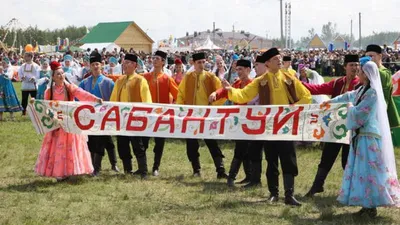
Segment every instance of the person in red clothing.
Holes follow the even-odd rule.
[[[356,90],[361,84],[358,77],[356,76],[360,69],[359,59],[358,55],[345,55],[345,67],[346,75],[341,78],[336,79],[329,82],[318,85],[306,83],[303,82],[303,85],[310,91],[312,95],[331,95],[332,98],[350,91]],[[346,165],[349,152],[349,145],[345,144],[333,143],[325,143],[323,149],[320,162],[318,166],[318,170],[311,188],[305,197],[313,197],[316,193],[320,193],[324,191],[323,187],[325,180],[333,165],[341,149],[342,149],[342,164],[343,170]]]
[[[248,149],[250,145],[250,142],[246,140],[236,140],[235,143],[234,156],[232,160],[228,178],[227,182],[229,187],[233,187],[237,174],[243,161],[244,168],[246,175],[245,182],[250,181],[251,173],[251,169],[250,160],[248,156]],[[253,80],[248,77],[251,71],[251,61],[242,59],[237,61],[236,70],[238,74],[239,78],[233,83],[232,87],[241,89],[248,85]],[[228,98],[228,91],[222,88],[211,94],[209,99],[210,103],[222,98]],[[247,105],[246,103],[241,105]]]
[[[154,56],[152,57],[153,61],[154,70],[151,72],[143,74],[148,83],[152,98],[152,102],[155,103],[170,104],[170,94],[175,101],[177,98],[178,90],[178,86],[173,78],[164,73],[163,70],[167,57],[167,53],[160,51],[156,51]],[[159,137],[154,137],[155,145],[153,150],[154,154],[154,162],[152,171],[154,176],[159,176],[159,168],[163,152],[165,142],[165,138]],[[143,143],[147,150],[150,137],[142,137]]]
[[[175,81],[177,85],[179,85],[183,78],[184,74],[183,64],[181,60],[182,59],[175,59],[174,64],[175,62],[175,66],[173,71],[173,75],[172,77]]]

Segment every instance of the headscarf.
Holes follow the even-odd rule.
[[[380,132],[382,144],[381,148],[383,149],[379,153],[383,163],[386,167],[388,171],[392,176],[397,178],[397,174],[395,160],[394,152],[391,134],[388,116],[387,113],[387,105],[384,96],[381,81],[380,74],[377,66],[374,62],[370,61],[365,63],[362,67],[363,72],[365,73],[370,83],[370,87],[376,91],[377,99],[376,114],[376,118],[378,122],[378,127]]]

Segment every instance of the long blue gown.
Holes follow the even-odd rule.
[[[388,167],[383,163],[380,152],[382,151],[382,141],[376,116],[377,112],[377,95],[375,89],[370,88],[361,96],[362,90],[367,87],[363,86],[357,90],[338,96],[330,101],[333,103],[345,103],[349,102],[353,103],[354,107],[350,107],[348,111],[346,125],[347,129],[352,131],[352,140],[350,146],[350,152],[342,181],[342,185],[338,199],[339,202],[346,205],[361,206],[365,208],[374,208],[380,206],[390,206],[399,205],[400,201],[400,186],[397,177],[396,171],[389,171]],[[356,102],[361,98],[361,100],[357,106]],[[354,132],[359,129],[358,135]]]
[[[36,98],[37,99],[44,99],[44,94],[47,88],[48,82],[49,84],[49,80],[46,80],[48,81],[44,81],[42,84],[41,83],[38,87]],[[46,78],[50,79],[50,71],[45,71],[41,70],[40,73],[40,79]]]
[[[17,97],[17,95],[13,86],[12,82],[9,77],[6,73],[0,75],[0,112],[16,112],[21,111],[23,110],[21,105]]]

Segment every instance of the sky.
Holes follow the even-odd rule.
[[[217,27],[225,31],[231,31],[234,25],[236,30],[242,30],[265,37],[272,38],[280,37],[280,19],[279,15],[280,5],[280,0],[146,0],[113,0],[109,1],[99,0],[70,0],[66,1],[58,0],[8,0],[2,3],[2,10],[0,20],[0,26],[4,26],[11,18],[17,18],[23,27],[36,25],[41,29],[50,29],[63,28],[70,25],[81,26],[94,26],[100,22],[134,21],[155,41],[166,39],[171,35],[175,37],[183,37],[188,32],[212,30],[214,21]],[[291,33],[294,40],[307,35],[309,29],[314,28],[317,33],[321,32],[322,25],[330,21],[337,24],[338,32],[350,35],[351,19],[353,19],[353,36],[358,39],[358,14],[362,12],[362,36],[366,36],[374,32],[389,31],[400,31],[400,15],[396,10],[400,0],[290,0],[283,0],[283,2],[291,2],[292,8],[292,26]]]

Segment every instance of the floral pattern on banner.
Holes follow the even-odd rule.
[[[46,133],[62,126],[67,132],[79,134],[114,135],[130,135],[168,137],[173,138],[189,138],[194,137],[199,138],[251,140],[277,140],[314,141],[348,143],[349,137],[346,127],[347,108],[342,104],[310,105],[263,106],[192,106],[157,104],[104,102],[102,105],[93,103],[79,102],[66,102],[35,100],[28,109],[32,121],[38,133]],[[82,128],[90,125],[90,129]]]

